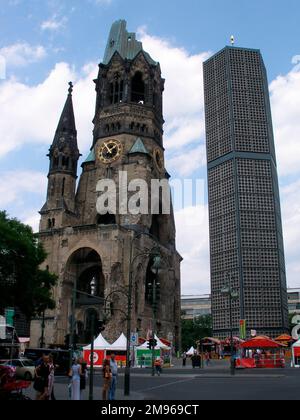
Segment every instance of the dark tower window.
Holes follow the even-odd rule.
[[[62,187],[62,196],[64,196],[65,190],[65,178],[63,178]]]
[[[160,238],[160,216],[158,215],[153,215],[151,229],[150,228],[150,233],[156,238],[159,240]]]
[[[132,89],[131,97],[131,101],[136,103],[140,103],[144,104],[145,102],[145,84],[143,80],[143,76],[141,72],[137,72],[133,78],[132,81],[131,91]]]
[[[108,214],[102,215],[98,215],[97,220],[97,224],[100,225],[115,225],[116,223],[116,219],[115,215],[107,213]]]
[[[154,282],[155,278],[155,274],[153,273],[151,269],[154,263],[153,258],[149,261],[149,263],[147,268],[146,277],[145,298],[145,302],[149,304],[153,303],[152,302],[152,295],[151,297],[152,286]]]
[[[54,157],[53,162],[53,169],[57,169],[59,165],[59,158],[58,157]]]
[[[120,80],[120,76],[117,74],[116,76],[115,74],[115,79],[114,81],[110,83],[110,104],[117,104],[123,101],[124,81],[122,80]]]
[[[69,164],[70,160],[69,157],[63,157],[62,160],[62,165],[64,170],[67,170],[69,168]]]

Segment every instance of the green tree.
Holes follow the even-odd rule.
[[[30,318],[36,315],[40,315],[45,309],[55,309],[55,303],[52,297],[52,287],[56,284],[57,277],[46,270],[41,270],[40,265],[46,260],[46,254],[36,235],[35,235],[30,227],[23,224],[15,219],[10,219],[5,212],[1,211],[0,217],[0,313],[4,312],[5,308],[10,307],[18,307],[24,315]]]
[[[188,350],[192,346],[196,346],[197,341],[203,338],[212,336],[212,318],[209,314],[204,316],[201,316],[192,320],[188,320],[182,319],[181,325],[182,331],[182,350],[184,351]]]

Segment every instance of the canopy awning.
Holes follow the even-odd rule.
[[[186,354],[189,356],[194,355],[195,351],[195,349],[196,348],[192,347],[190,349]]]
[[[106,339],[101,334],[95,339],[94,344],[94,350],[110,350],[111,348],[111,344],[106,341]],[[91,350],[91,345],[87,346],[82,349],[85,351]]]
[[[126,336],[122,333],[118,340],[117,340],[111,345],[109,350],[122,351],[126,351],[127,349],[127,340]]]
[[[259,336],[242,343],[240,347],[246,349],[273,349],[277,348],[278,349],[283,347],[283,345],[267,337],[263,336]]]
[[[207,337],[202,340],[200,341],[205,342],[210,342],[212,344],[216,345],[220,345],[221,343],[222,342],[218,339],[210,337]]]
[[[289,342],[293,341],[293,339],[290,335],[284,334],[280,336],[275,339],[276,342]]]

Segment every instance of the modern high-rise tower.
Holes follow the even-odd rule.
[[[288,330],[288,317],[285,262],[276,158],[266,71],[261,53],[257,50],[232,47],[226,47],[204,63],[204,76],[209,196],[211,272],[213,327],[215,336],[223,337],[228,336],[230,328],[229,298],[220,292],[224,286],[229,283],[239,296],[233,303],[233,324],[235,333],[239,332],[239,320],[246,320],[248,336],[251,330],[274,337]]]

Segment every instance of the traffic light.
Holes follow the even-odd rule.
[[[148,349],[150,349],[151,350],[156,348],[157,344],[158,344],[156,339],[149,339],[148,346],[147,345]]]
[[[160,283],[157,283],[156,286],[156,302],[159,302],[161,298],[161,287]]]
[[[105,329],[105,322],[103,320],[100,320],[96,321],[96,333],[98,334],[102,333]]]
[[[148,283],[148,290],[147,297],[147,301],[152,304],[153,302],[153,283],[151,282],[152,283]]]

